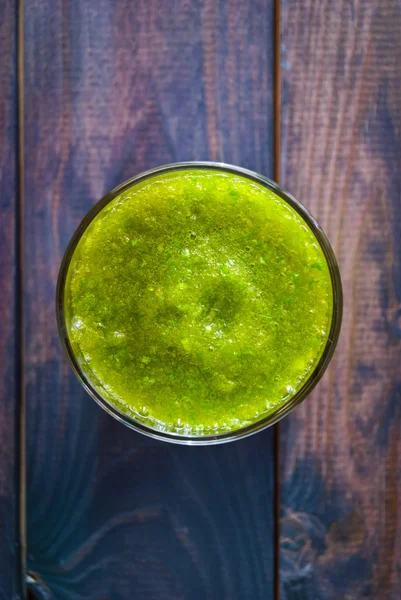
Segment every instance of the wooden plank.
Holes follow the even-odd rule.
[[[0,46],[1,50],[0,73],[0,322],[0,514],[0,599],[7,600],[21,598],[23,593],[21,533],[20,528],[20,426],[19,368],[18,293],[18,234],[18,193],[17,170],[18,154],[17,103],[17,4],[14,0],[4,0],[2,4],[2,15],[0,21]]]
[[[103,412],[80,388],[62,354],[55,323],[54,306],[55,285],[62,254],[74,229],[94,202],[119,182],[151,166],[178,160],[219,159],[272,174],[272,38],[272,0],[236,0],[224,1],[100,0],[93,2],[50,0],[25,0],[25,127],[26,345],[28,548],[28,568],[39,575],[57,599],[172,599],[273,598],[273,552],[273,437],[270,431],[225,447],[187,448],[155,442],[126,429]]]
[[[401,60],[401,6],[398,0],[340,1],[286,0],[282,7],[282,142],[281,163],[283,184],[311,209],[329,235],[338,257],[343,279],[345,301],[343,327],[339,346],[328,373],[310,399],[282,424],[281,439],[281,599],[314,598],[322,599],[359,598],[399,599],[401,587],[401,257],[401,83],[399,67]]]

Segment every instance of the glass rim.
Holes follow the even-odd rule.
[[[332,357],[339,337],[341,327],[343,302],[341,277],[335,254],[325,233],[316,220],[304,205],[293,196],[281,188],[277,183],[265,176],[248,169],[224,163],[205,161],[189,161],[166,164],[143,172],[118,185],[95,204],[85,216],[73,234],[62,259],[58,277],[56,293],[56,315],[59,334],[64,350],[76,376],[89,395],[109,414],[130,428],[155,439],[185,445],[208,445],[219,444],[247,437],[265,429],[276,423],[304,401],[322,377]],[[322,355],[309,376],[302,386],[291,399],[271,413],[243,427],[223,433],[203,435],[189,435],[159,430],[150,426],[123,413],[99,392],[82,370],[70,343],[65,316],[65,287],[69,266],[77,245],[89,225],[102,209],[120,194],[135,185],[159,174],[189,169],[215,170],[239,175],[256,182],[274,192],[295,210],[307,224],[323,251],[329,270],[331,280],[333,297],[331,326]]]

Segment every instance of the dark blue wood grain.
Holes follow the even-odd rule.
[[[17,274],[18,270],[18,192],[17,172],[18,150],[17,109],[17,3],[13,0],[3,0],[1,7],[0,30],[0,226],[0,600],[18,599],[23,597],[23,557],[20,526],[20,407],[19,367],[18,288]]]
[[[401,92],[399,66],[401,61],[401,6],[398,0],[323,2],[289,0],[282,5],[282,183],[310,207],[329,235],[339,259],[344,289],[344,315],[342,332],[335,356],[326,375],[311,397],[281,424],[281,600],[355,598],[398,600],[401,596],[401,317]]]
[[[105,414],[80,388],[62,354],[55,323],[54,302],[56,279],[62,254],[74,229],[92,204],[116,184],[145,169],[176,160],[216,159],[235,163],[272,175],[273,158],[273,37],[272,0],[224,1],[101,0],[97,2],[25,0],[24,18],[25,24],[25,271],[27,443],[28,567],[37,573],[57,600],[184,599],[272,599],[274,578],[274,449],[271,431],[219,448],[186,448],[155,442],[128,430]]]

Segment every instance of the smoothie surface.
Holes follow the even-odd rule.
[[[188,169],[154,176],[133,186],[116,197],[94,218],[77,245],[69,266],[65,291],[67,329],[70,343],[82,370],[101,395],[121,412],[158,430],[194,435],[222,433],[247,425],[282,406],[300,389],[316,366],[327,342],[332,316],[332,285],[326,258],[314,235],[299,214],[274,192],[243,176],[209,169]]]

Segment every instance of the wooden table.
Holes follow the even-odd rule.
[[[225,0],[2,0],[0,26],[0,330],[0,599],[25,598],[25,573],[30,572],[30,587],[38,597],[61,600],[222,599],[330,600],[364,598],[386,600],[401,599],[401,3],[397,0],[281,0]],[[73,231],[93,203],[116,184],[145,169],[170,161],[210,159],[238,164],[276,178],[310,208],[329,235],[341,267],[345,298],[343,329],[337,352],[325,377],[310,398],[279,426],[245,440],[215,448],[187,448],[155,442],[128,430],[109,417],[82,391],[62,353],[55,324],[54,295],[60,259]]]

